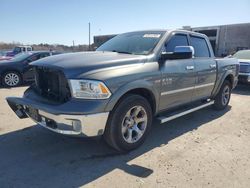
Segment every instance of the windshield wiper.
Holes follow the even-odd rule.
[[[122,51],[112,50],[112,52],[114,52],[126,54],[132,54],[134,53]]]

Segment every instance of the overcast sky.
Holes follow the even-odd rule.
[[[237,1],[233,0],[177,0],[175,1],[161,0],[84,0],[0,0],[0,41],[6,42],[10,42],[14,41],[26,44],[40,43],[61,44],[72,45],[73,39],[76,44],[88,44],[88,22],[91,22],[92,27],[91,32],[92,36],[91,39],[93,42],[93,35],[101,35],[131,31],[135,30],[152,29],[180,28],[187,25],[194,26],[207,26],[225,24],[241,23],[250,22],[250,0],[241,0]]]

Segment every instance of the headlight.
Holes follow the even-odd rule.
[[[72,96],[76,98],[89,99],[106,99],[110,97],[111,96],[111,92],[109,90],[105,85],[105,84],[99,81],[87,80],[69,80],[69,81],[71,88]]]

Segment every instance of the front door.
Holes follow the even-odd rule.
[[[160,104],[159,106],[160,110],[165,110],[177,106],[187,103],[191,102],[194,90],[195,83],[196,77],[195,67],[193,59],[182,59],[180,60],[168,60],[163,63],[161,67],[162,77],[162,88],[160,98]],[[173,52],[176,46],[189,46],[187,35],[183,34],[174,34],[171,38],[166,44],[165,49],[166,52]]]

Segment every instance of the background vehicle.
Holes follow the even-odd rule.
[[[237,58],[239,60],[240,66],[239,77],[239,81],[243,83],[250,83],[250,50],[242,50],[237,52],[231,57]]]
[[[51,55],[51,52],[47,51],[35,51],[31,52],[19,54],[14,57],[10,60],[6,61],[0,61],[0,74],[1,84],[5,86],[6,87],[14,87],[19,85],[26,81],[30,81],[34,80],[34,74],[29,64],[32,62],[42,58],[47,57]]]
[[[134,149],[141,145],[150,131],[153,117],[157,117],[160,122],[164,123],[173,119],[208,106],[213,105],[215,109],[220,110],[225,109],[230,101],[231,91],[237,84],[238,78],[239,62],[235,59],[215,59],[209,40],[205,35],[188,31],[176,30],[169,31],[152,30],[121,34],[105,43],[94,52],[64,54],[37,61],[32,64],[36,73],[36,84],[24,92],[24,98],[17,98],[13,97],[7,98],[8,103],[18,117],[23,118],[31,117],[35,122],[52,131],[66,135],[83,136],[92,136],[103,135],[108,144],[119,151],[126,151]]]
[[[12,57],[5,56],[7,55],[7,51],[0,51],[0,61],[4,60],[8,60],[12,58]]]
[[[30,46],[16,46],[11,52],[7,52],[6,56],[13,57],[16,55],[20,53],[29,52],[33,51],[33,48]]]

